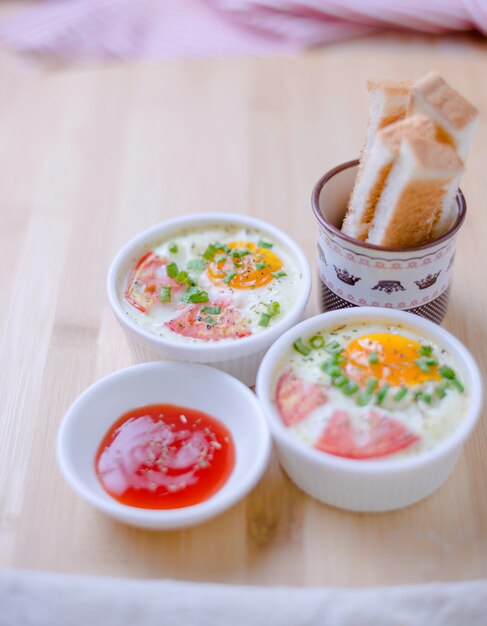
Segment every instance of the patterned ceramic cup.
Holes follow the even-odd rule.
[[[343,220],[357,170],[358,161],[354,160],[340,165],[325,174],[317,183],[312,193],[312,208],[319,223],[317,252],[320,283],[320,307],[322,312],[354,306],[378,306],[409,311],[440,323],[444,317],[447,309],[455,250],[456,236],[465,218],[466,204],[462,191],[458,191],[456,199],[458,215],[454,225],[444,236],[424,245],[411,248],[388,248],[361,242],[346,235],[339,230]]]

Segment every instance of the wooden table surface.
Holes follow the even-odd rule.
[[[487,44],[475,37],[428,38],[404,35],[386,35],[333,46],[292,58],[106,64],[74,68],[48,68],[18,58],[6,51],[0,52],[0,285],[0,566],[135,577],[169,577],[186,580],[265,584],[361,586],[487,577],[487,461],[485,413],[450,479],[438,492],[415,506],[390,514],[351,514],[322,505],[300,492],[281,471],[274,457],[265,477],[249,497],[213,521],[183,532],[156,533],[129,528],[108,519],[74,494],[61,478],[55,459],[56,434],[64,412],[80,392],[103,375],[133,363],[126,341],[108,306],[104,284],[108,264],[120,246],[140,230],[169,217],[206,211],[252,214],[283,228],[298,240],[314,265],[315,225],[310,206],[310,190],[325,170],[358,154],[364,134],[366,115],[365,79],[369,77],[418,77],[434,67],[479,107],[482,116],[463,182],[469,215],[459,237],[452,297],[445,325],[471,349],[485,373],[487,368],[487,274],[487,183],[485,146],[487,142]],[[317,313],[316,290],[306,313]]]

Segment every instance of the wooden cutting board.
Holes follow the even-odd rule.
[[[274,458],[263,480],[247,499],[213,521],[184,532],[163,533],[139,531],[111,521],[78,498],[61,479],[55,460],[55,438],[63,413],[80,392],[103,375],[133,363],[129,349],[106,301],[104,282],[109,262],[121,245],[139,231],[165,218],[204,211],[244,212],[272,222],[295,236],[315,265],[315,225],[310,206],[311,188],[320,175],[333,166],[358,155],[364,135],[366,116],[365,80],[369,77],[417,77],[434,68],[480,108],[482,117],[462,185],[468,200],[468,217],[459,237],[452,297],[445,325],[471,349],[485,373],[487,366],[487,217],[486,202],[487,88],[485,80],[487,46],[481,38],[456,37],[439,39],[404,35],[384,35],[329,47],[293,58],[221,60],[102,65],[74,68],[48,68],[22,60],[5,51],[0,54],[0,274],[0,565],[68,572],[264,584],[361,586],[487,577],[487,458],[485,421],[476,430],[450,479],[439,491],[421,503],[399,512],[379,515],[353,514],[329,508],[304,495],[285,477]],[[318,312],[315,291],[306,314]]]

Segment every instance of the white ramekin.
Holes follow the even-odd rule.
[[[271,444],[269,431],[262,409],[254,393],[239,381],[225,373],[204,365],[158,361],[134,366],[113,373],[97,382],[82,393],[68,410],[62,421],[57,440],[57,456],[62,473],[72,488],[85,500],[103,512],[120,521],[134,526],[162,530],[184,528],[207,520],[224,511],[246,495],[258,481],[267,466]],[[130,409],[149,404],[170,404],[200,410],[220,420],[230,431],[235,445],[236,455],[235,467],[228,480],[219,491],[207,500],[195,505],[171,510],[151,510],[123,505],[109,496],[102,487],[95,473],[95,455],[104,435],[116,420]]]
[[[311,272],[307,258],[296,242],[281,230],[267,223],[252,217],[241,215],[214,213],[205,213],[197,215],[188,215],[160,223],[139,234],[123,247],[112,262],[107,277],[107,289],[109,302],[116,317],[126,334],[135,358],[140,361],[159,359],[169,359],[205,363],[231,374],[249,386],[254,384],[259,364],[270,345],[287,330],[300,321],[308,301],[311,288]],[[125,313],[121,305],[124,281],[131,267],[149,247],[176,234],[185,228],[203,228],[211,224],[220,224],[242,226],[257,229],[277,242],[289,251],[301,275],[301,283],[294,305],[283,318],[258,334],[235,340],[226,340],[196,343],[176,341],[158,336],[141,328]]]
[[[467,349],[452,335],[432,322],[407,312],[373,307],[365,307],[328,312],[306,320],[291,329],[270,348],[262,362],[257,378],[256,391],[265,411],[283,468],[292,480],[304,491],[321,501],[334,506],[355,511],[383,511],[401,508],[418,501],[430,494],[444,482],[454,467],[464,443],[476,424],[482,407],[482,383],[478,367]],[[465,415],[458,427],[447,439],[428,451],[406,458],[371,460],[353,460],[331,455],[312,448],[294,438],[282,423],[273,400],[273,392],[276,375],[276,368],[293,342],[300,337],[306,337],[320,330],[344,324],[361,322],[399,324],[433,341],[451,354],[465,382],[468,403]]]

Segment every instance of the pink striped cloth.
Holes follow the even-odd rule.
[[[111,58],[126,59],[148,59],[229,55],[290,53],[309,47],[363,35],[382,29],[405,29],[438,34],[454,31],[476,30],[487,36],[487,0],[44,0],[35,6],[0,22],[0,41],[20,52],[76,60]]]

